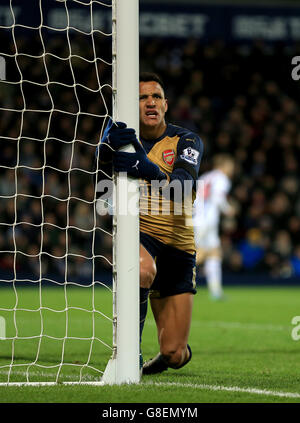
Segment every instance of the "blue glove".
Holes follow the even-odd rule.
[[[154,180],[159,180],[166,179],[166,175],[160,170],[159,166],[155,164],[149,160],[144,149],[135,136],[132,143],[135,148],[136,152],[135,153],[121,152],[115,151],[113,159],[113,163],[115,171],[120,172],[125,172],[132,177],[145,179],[149,181]]]
[[[112,162],[113,152],[120,148],[132,143],[135,138],[135,130],[127,127],[126,123],[120,122],[113,122],[111,117],[104,131],[98,147],[97,146],[96,155],[97,155],[99,149],[99,157],[101,162],[106,163]]]

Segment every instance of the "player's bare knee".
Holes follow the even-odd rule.
[[[143,264],[140,268],[140,286],[143,288],[150,288],[153,282],[156,275],[156,266],[154,261],[150,262],[151,261],[148,262]]]

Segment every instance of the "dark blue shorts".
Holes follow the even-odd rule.
[[[196,256],[163,243],[153,237],[152,237],[142,232],[140,234],[140,242],[154,259],[156,263],[157,273],[153,283],[150,289],[150,297],[155,298],[161,298],[188,292],[196,295]]]

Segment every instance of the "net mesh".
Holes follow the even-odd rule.
[[[31,15],[30,25],[17,0],[5,0],[0,11],[5,18],[0,21],[0,55],[5,66],[5,77],[0,82],[0,129],[1,143],[0,180],[0,382],[69,381],[99,380],[112,351],[112,329],[113,319],[111,277],[112,263],[112,223],[110,214],[99,216],[96,211],[96,175],[98,171],[95,159],[96,148],[111,111],[112,85],[112,50],[111,1],[30,0],[25,3]]]

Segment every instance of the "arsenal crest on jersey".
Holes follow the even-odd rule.
[[[175,157],[175,153],[173,149],[168,149],[163,152],[163,158],[164,162],[168,165],[172,165],[174,163]]]

